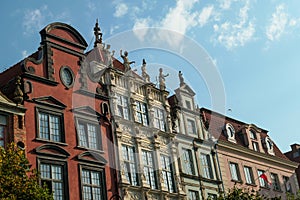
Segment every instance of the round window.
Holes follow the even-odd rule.
[[[63,84],[68,88],[72,87],[74,82],[74,76],[72,71],[69,67],[65,66],[61,68],[60,73],[61,79]]]

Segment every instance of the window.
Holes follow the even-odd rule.
[[[182,161],[183,161],[182,163],[184,168],[184,172],[191,175],[194,175],[195,173],[193,160],[192,151],[188,149],[183,149]]]
[[[211,163],[210,156],[209,154],[205,155],[207,154],[200,154],[201,165],[203,172],[202,170],[202,175],[204,178],[213,179],[213,175]]]
[[[85,200],[104,200],[105,198],[105,188],[103,171],[98,171],[82,168],[81,173],[81,179],[82,195],[82,199]]]
[[[188,134],[197,134],[196,129],[195,121],[190,119],[187,119],[187,130]]]
[[[199,196],[199,192],[198,191],[188,190],[188,200],[200,200]]]
[[[144,173],[146,180],[147,184],[153,189],[157,189],[156,175],[155,174],[154,167],[153,156],[152,152],[142,150],[142,157],[144,169]]]
[[[217,195],[215,194],[208,193],[208,200],[217,200]]]
[[[100,129],[98,124],[94,124],[83,120],[77,120],[77,125],[79,141],[79,146],[84,147],[89,149],[100,150],[101,150],[101,140]]]
[[[248,184],[255,184],[254,181],[253,172],[251,167],[245,166],[244,167],[244,171],[247,185]]]
[[[257,138],[256,133],[252,130],[250,130],[250,139],[256,140]]]
[[[39,167],[41,176],[41,181],[42,185],[46,185],[51,193],[53,193],[53,196],[54,200],[64,200],[67,193],[67,191],[65,187],[65,179],[64,181],[65,174],[64,176],[65,169],[64,165],[60,164],[55,164],[48,162],[42,163],[44,162],[42,162]]]
[[[239,164],[235,163],[230,162],[230,168],[231,176],[233,181],[240,181],[240,175],[238,165]]]
[[[259,183],[261,187],[263,187],[267,188],[268,186],[266,180],[261,177],[261,175],[265,173],[265,171],[261,170],[257,170],[259,179]]]
[[[0,147],[4,147],[5,143],[5,137],[7,129],[7,117],[3,115],[0,115]]]
[[[191,102],[187,100],[185,101],[186,103],[186,108],[191,109]]]
[[[64,142],[63,133],[63,118],[61,113],[60,115],[53,112],[47,112],[43,110],[38,110],[38,121],[39,133],[38,137],[42,139],[48,140],[56,142]]]
[[[63,66],[62,68],[61,66],[60,73],[60,77],[62,81],[63,84],[68,88],[72,87],[74,83],[74,74],[72,70],[67,66]]]
[[[253,150],[255,151],[259,151],[259,146],[258,142],[252,141]]]
[[[290,177],[284,176],[283,177],[283,181],[286,193],[287,192],[292,193],[292,189],[291,184],[289,178]]]
[[[136,112],[137,122],[138,122],[144,125],[144,126],[148,126],[148,115],[147,111],[146,104],[138,101],[136,101]]]
[[[122,145],[122,150],[124,165],[124,171],[127,181],[132,185],[136,186],[138,185],[137,172],[136,168],[135,155],[134,148],[130,146],[124,145]]]
[[[160,129],[160,130],[165,131],[165,122],[164,117],[163,110],[158,108],[154,108],[154,127]]]
[[[116,115],[117,115],[127,120],[129,120],[129,107],[128,98],[124,96],[118,94],[116,95],[117,99],[117,110]]]
[[[170,157],[163,155],[161,155],[161,160],[162,172],[163,182],[162,184],[166,187],[169,192],[175,192],[174,184],[173,173],[171,164],[170,159]]]
[[[273,173],[269,174],[271,175],[272,187],[273,185],[273,190],[280,191],[281,191],[279,179],[277,174]]]

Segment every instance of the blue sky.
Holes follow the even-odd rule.
[[[296,0],[283,1],[277,0],[262,1],[258,0],[191,0],[163,1],[151,0],[129,1],[120,0],[110,1],[89,0],[73,1],[69,0],[61,1],[26,1],[16,0],[12,2],[2,1],[0,7],[1,35],[1,52],[0,72],[37,50],[40,40],[39,31],[49,23],[59,21],[69,24],[79,31],[90,45],[88,49],[92,49],[93,35],[93,27],[98,17],[103,36],[104,42],[108,41],[113,44],[114,39],[120,39],[126,44],[126,31],[143,41],[150,36],[147,28],[164,29],[177,34],[177,36],[163,37],[159,34],[154,35],[160,45],[156,46],[147,45],[137,49],[120,45],[110,46],[115,50],[118,57],[120,48],[129,48],[129,59],[137,61],[135,66],[138,70],[144,57],[147,62],[147,69],[152,76],[151,80],[155,82],[159,67],[163,67],[166,73],[170,74],[167,78],[168,89],[172,91],[177,87],[177,70],[182,70],[186,81],[190,84],[197,94],[197,101],[200,107],[212,108],[212,81],[207,81],[206,72],[200,71],[197,75],[197,71],[207,58],[216,67],[213,72],[218,82],[221,77],[226,103],[223,110],[217,110],[229,116],[248,123],[252,123],[269,131],[269,134],[282,151],[288,151],[291,144],[300,142],[298,131],[300,108],[300,67],[300,45],[300,2]],[[197,67],[188,55],[184,57],[182,53],[191,51],[200,57]],[[201,54],[189,45],[183,46],[191,41],[205,51]]]

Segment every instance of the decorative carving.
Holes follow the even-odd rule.
[[[184,78],[183,79],[183,74],[180,70],[179,73],[180,74],[178,74],[180,82],[180,86],[181,86],[185,85]]]
[[[100,28],[99,28],[98,24],[98,20],[97,18],[96,23],[94,28],[94,32],[95,38],[94,47],[97,47],[97,44],[102,44],[102,35],[103,35]]]
[[[121,49],[120,52],[120,56],[121,56],[123,60],[123,64],[125,69],[125,72],[129,71],[131,69],[130,65],[136,62],[134,61],[129,61],[128,57],[128,53],[129,52],[125,51],[123,56],[122,51]]]
[[[86,90],[87,90],[87,63],[85,62],[83,62],[82,58],[80,58],[79,63],[78,63],[80,67],[79,73],[80,75],[79,81],[81,84],[81,89]]]
[[[47,78],[50,80],[55,81],[54,74],[54,70],[55,72],[53,65],[53,60],[52,58],[53,54],[53,50],[52,52],[51,47],[52,46],[48,45],[46,47],[46,61],[48,76]]]
[[[170,74],[163,74],[163,70],[161,67],[159,70],[159,86],[160,90],[165,90],[166,88],[165,81],[165,77],[166,77]]]
[[[23,93],[20,86],[21,86],[21,77],[18,76],[16,79],[16,87],[14,93],[13,101],[14,99],[14,101],[17,105],[22,103],[23,101]]]
[[[142,76],[146,82],[150,82],[150,77],[146,71],[146,63],[145,59],[143,59],[143,63],[141,68],[142,72]]]

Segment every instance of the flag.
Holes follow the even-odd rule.
[[[265,181],[270,185],[273,183],[269,182],[267,177],[263,172],[259,177],[263,179]]]

